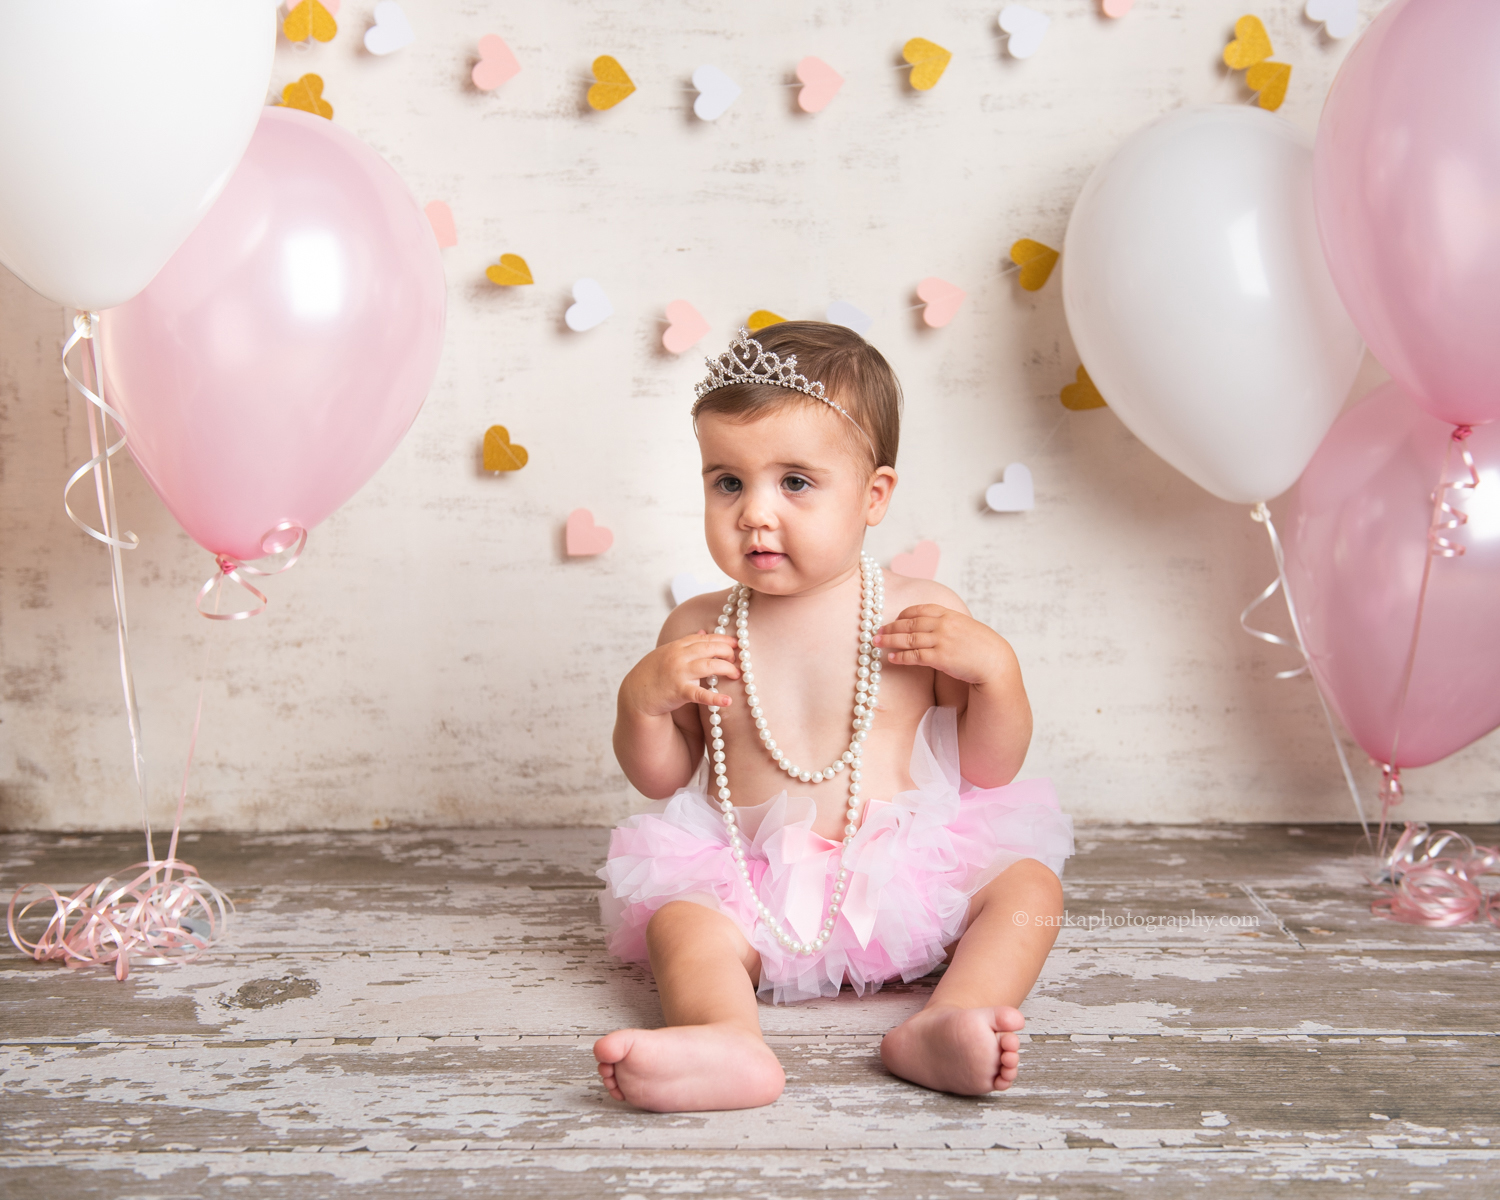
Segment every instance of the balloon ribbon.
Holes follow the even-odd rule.
[[[1302,659],[1302,666],[1278,672],[1274,678],[1282,680],[1308,674],[1312,679],[1341,768],[1363,830],[1367,840],[1370,832],[1364,812],[1358,787],[1326,699],[1310,669],[1310,661],[1305,647],[1299,616],[1286,578],[1284,550],[1269,510],[1264,502],[1259,502],[1251,512],[1252,519],[1265,525],[1277,567],[1277,577],[1245,607],[1240,616],[1241,628],[1251,636],[1270,644],[1281,646],[1295,646]],[[1282,592],[1294,634],[1295,642],[1249,625],[1249,617],[1259,606],[1269,600],[1278,590]]]
[[[1432,927],[1448,927],[1483,918],[1500,925],[1500,901],[1495,893],[1486,897],[1478,878],[1500,866],[1500,848],[1476,845],[1470,838],[1449,829],[1431,835],[1427,824],[1407,821],[1394,847],[1388,850],[1389,812],[1405,798],[1397,753],[1418,648],[1433,559],[1463,557],[1467,548],[1449,535],[1467,523],[1467,514],[1449,502],[1448,492],[1477,489],[1480,478],[1468,445],[1472,427],[1456,426],[1447,444],[1437,486],[1431,496],[1433,508],[1427,536],[1428,548],[1414,616],[1412,634],[1401,678],[1395,727],[1389,759],[1382,765],[1382,808],[1376,856],[1384,869],[1372,882],[1387,894],[1371,903],[1372,912],[1401,922]],[[1464,471],[1458,479],[1447,478],[1455,447],[1460,455]]]
[[[222,936],[233,906],[229,898],[176,857],[188,778],[201,720],[204,691],[201,686],[185,772],[167,857],[160,860],[155,857],[148,811],[145,761],[129,643],[121,551],[138,547],[139,539],[132,533],[119,534],[110,460],[125,446],[124,421],[105,401],[97,314],[79,312],[61,354],[63,376],[85,398],[92,458],[71,475],[64,489],[64,510],[79,528],[108,547],[122,681],[148,860],[131,868],[136,874],[124,883],[111,876],[67,896],[46,885],[23,885],[13,894],[7,912],[7,930],[15,946],[38,961],[61,960],[72,966],[112,963],[116,979],[125,980],[133,962],[161,964],[195,957]],[[92,471],[103,531],[95,529],[73,512],[68,498],[73,486]],[[83,340],[89,341],[94,389],[72,372],[68,355]],[[51,918],[33,941],[21,929],[36,908],[51,903]],[[32,886],[40,886],[45,895],[21,903]],[[123,432],[111,445],[109,421]]]

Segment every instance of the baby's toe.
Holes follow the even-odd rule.
[[[1015,1052],[1019,1051],[1020,1045],[1020,1040],[1018,1034],[1013,1032],[1005,1032],[999,1035],[999,1045],[1002,1052]]]

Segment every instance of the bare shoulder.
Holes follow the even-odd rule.
[[[673,610],[664,623],[657,644],[661,645],[695,633],[699,631],[712,632],[728,595],[728,589],[703,594],[690,598]]]
[[[887,620],[897,619],[904,610],[921,605],[938,605],[966,615],[971,615],[963,600],[951,589],[935,581],[901,576],[887,570],[884,574],[886,589],[885,616]]]

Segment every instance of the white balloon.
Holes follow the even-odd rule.
[[[38,292],[63,305],[98,310],[122,303],[145,287],[191,232],[227,182],[250,140],[266,100],[276,37],[275,0],[6,0],[0,7],[0,262]]]
[[[1063,245],[1063,290],[1067,320],[1083,363],[1110,407],[1142,442],[1205,489],[1234,503],[1269,500],[1294,484],[1340,411],[1363,357],[1363,345],[1334,288],[1320,248],[1313,207],[1311,139],[1285,120],[1258,108],[1225,105],[1176,111],[1132,135],[1090,176],[1074,208]]]

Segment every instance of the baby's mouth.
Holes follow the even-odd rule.
[[[754,567],[761,570],[769,570],[779,565],[786,560],[786,554],[760,548],[756,548],[749,551],[746,556]]]

